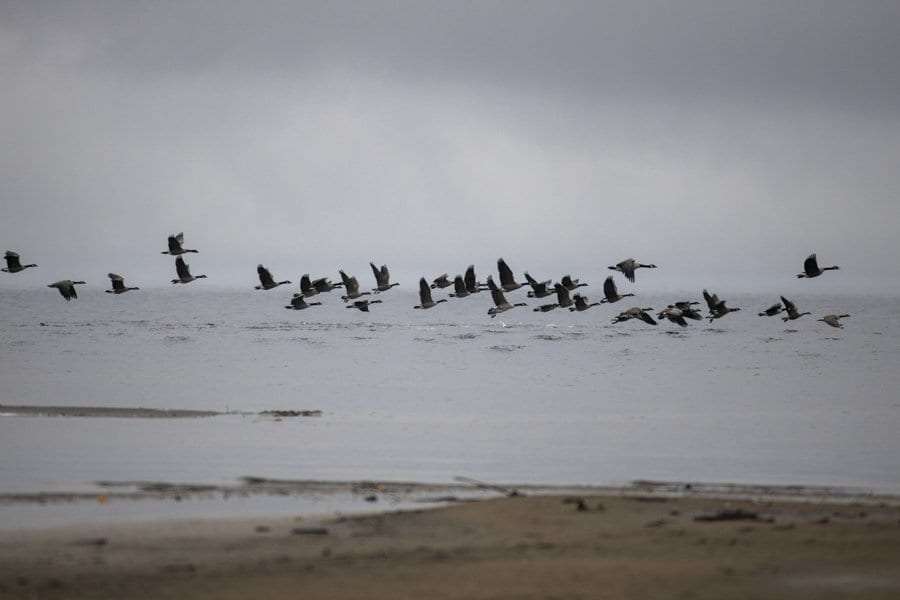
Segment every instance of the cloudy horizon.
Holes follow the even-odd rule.
[[[630,256],[662,267],[637,279],[642,289],[799,289],[792,280],[809,252],[842,270],[814,289],[830,292],[899,293],[900,157],[900,6],[895,3],[787,2],[750,4],[694,1],[683,3],[337,3],[333,2],[5,3],[0,9],[0,70],[7,88],[0,101],[2,199],[0,245],[41,266],[30,275],[0,277],[3,287],[31,286],[70,276],[101,284],[106,271],[120,272],[138,286],[165,285],[173,275],[172,258],[161,256],[167,234],[184,230],[194,272],[211,274],[210,283],[244,287],[254,283],[256,263],[265,263],[279,277],[297,281],[302,273],[337,275],[340,266],[369,281],[368,260],[387,264],[408,289],[418,277],[457,272],[474,262],[486,277],[499,257],[544,279],[572,272],[599,285],[608,265]]]

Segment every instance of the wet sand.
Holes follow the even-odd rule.
[[[624,494],[604,495],[501,497],[437,509],[329,519],[248,519],[70,527],[36,531],[8,531],[0,539],[0,596],[12,598],[331,598],[335,599],[472,598],[895,598],[900,597],[900,500],[793,498],[755,493],[753,499],[692,494],[673,496],[636,489]]]

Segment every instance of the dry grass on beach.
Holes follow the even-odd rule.
[[[617,497],[584,497],[581,507],[575,498],[544,496],[507,498],[460,504],[442,509],[314,521],[293,519],[172,522],[106,526],[79,526],[49,530],[7,532],[0,540],[0,596],[7,598],[325,598],[332,599],[467,598],[711,598],[900,598],[900,510],[897,506],[817,502],[755,501],[705,498]],[[743,520],[697,521],[698,516],[720,516],[724,516]]]

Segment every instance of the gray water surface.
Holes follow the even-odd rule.
[[[79,300],[65,303],[53,289],[0,291],[0,404],[76,405],[257,411],[268,409],[322,409],[322,417],[281,420],[240,415],[180,420],[0,417],[0,488],[2,492],[72,489],[96,480],[229,481],[244,475],[297,479],[451,481],[456,474],[503,482],[610,484],[641,478],[652,479],[850,485],[900,491],[900,299],[811,295],[792,298],[815,315],[788,324],[755,315],[777,297],[732,296],[728,303],[745,309],[713,323],[693,322],[685,330],[665,322],[654,328],[637,321],[611,325],[609,317],[633,304],[659,308],[678,298],[645,296],[581,313],[530,311],[540,303],[517,290],[509,298],[531,304],[490,320],[488,294],[442,303],[431,311],[412,310],[418,299],[410,290],[393,289],[367,314],[345,309],[337,293],[320,297],[327,305],[302,311],[283,310],[292,291],[282,288],[268,292],[216,290],[202,281],[190,286],[142,290],[119,297],[82,287]],[[844,330],[833,329],[815,319],[829,312],[851,312]],[[599,299],[600,286],[583,289]]]

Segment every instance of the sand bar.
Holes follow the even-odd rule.
[[[82,406],[35,406],[13,405],[0,405],[0,414],[19,416],[46,417],[118,418],[195,418],[210,417],[224,414],[223,412],[181,409],[164,409],[116,407]]]

